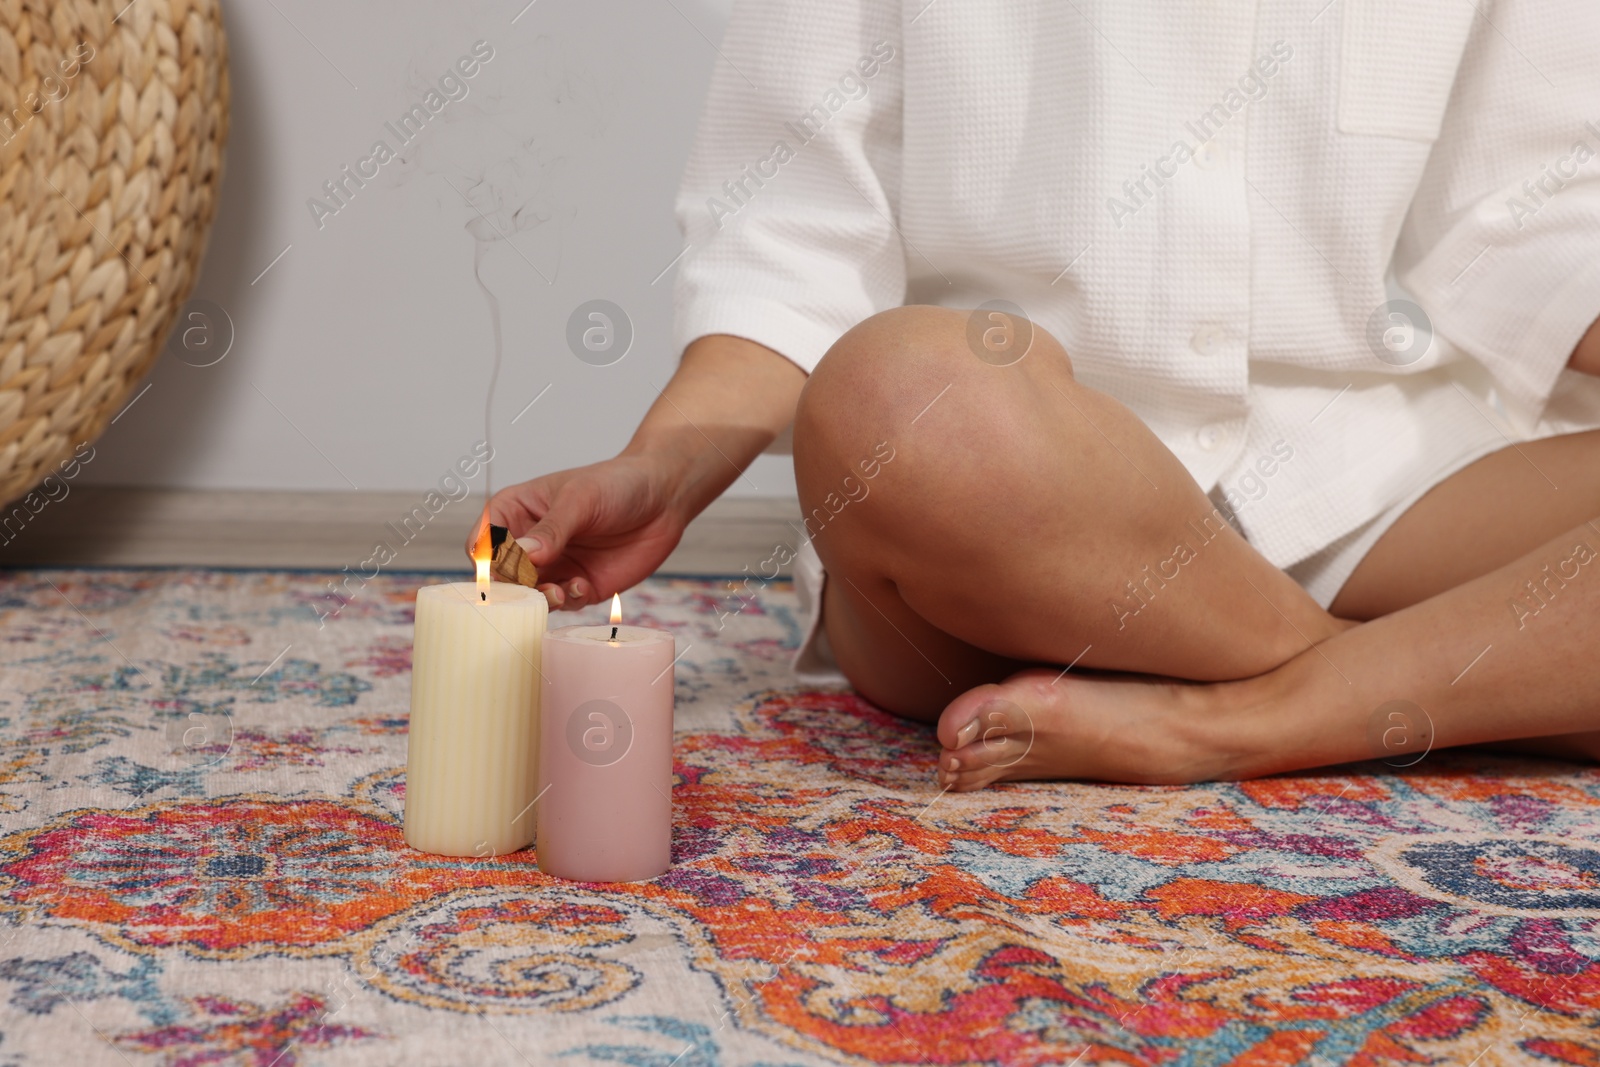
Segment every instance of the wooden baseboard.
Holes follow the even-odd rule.
[[[378,543],[390,545],[396,557],[385,569],[467,571],[462,546],[482,498],[447,504],[433,515],[423,506],[424,492],[325,492],[74,487],[61,501],[48,503],[34,515],[18,503],[0,513],[0,566],[202,566],[259,568],[355,569],[371,558]],[[664,574],[735,575],[768,559],[778,544],[796,545],[800,509],[794,499],[729,498],[716,502],[690,525],[678,547],[660,569]]]

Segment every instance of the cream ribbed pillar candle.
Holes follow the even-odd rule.
[[[511,583],[494,583],[485,603],[473,582],[459,582],[420,587],[416,601],[404,830],[406,841],[417,850],[444,855],[481,856],[505,854],[530,845],[534,836],[541,650],[549,613],[543,593]]]

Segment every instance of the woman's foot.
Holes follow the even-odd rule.
[[[1218,683],[1189,683],[1133,674],[1085,673],[1029,668],[997,684],[980,685],[952,701],[940,715],[937,733],[943,748],[937,769],[940,787],[957,792],[977,790],[997,781],[1080,779],[1137,784],[1178,784],[1217,779],[1234,779],[1382,757],[1384,751],[1362,746],[1365,730],[1308,728],[1295,745],[1285,745],[1281,727],[1289,707],[1299,708],[1304,727],[1324,717],[1336,725],[1351,716],[1344,684],[1322,664],[1305,661],[1253,679]],[[1600,763],[1600,730],[1475,745],[1500,752],[1526,753],[1582,763]],[[1358,700],[1352,721],[1368,727],[1368,713]],[[1305,679],[1306,674],[1328,684],[1320,691]]]
[[[1148,784],[1171,784],[1207,780],[1226,771],[1227,757],[1202,738],[1203,728],[1215,723],[1217,687],[1129,674],[1064,673],[1057,670],[1032,668],[1013,675],[1001,683],[979,686],[961,695],[941,712],[937,733],[943,748],[938,771],[940,787],[959,792],[979,789],[996,781],[1082,779]]]

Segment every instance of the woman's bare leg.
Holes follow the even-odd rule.
[[[1600,430],[1545,439],[1499,450],[1444,481],[1407,511],[1374,546],[1334,601],[1333,612],[1345,618],[1369,620],[1428,598],[1520,557],[1560,531],[1582,525],[1600,510]],[[1597,693],[1595,729],[1569,735],[1495,742],[1495,748],[1577,759],[1600,760],[1600,697]]]
[[[899,714],[940,721],[946,787],[977,788],[999,778],[1078,777],[1157,782],[1245,776],[1374,756],[1371,723],[1393,701],[1409,701],[1432,719],[1436,746],[1562,735],[1569,751],[1582,752],[1600,719],[1599,609],[1600,565],[1578,564],[1579,576],[1536,605],[1551,636],[1517,642],[1533,624],[1511,602],[1550,567],[1572,569],[1577,536],[1600,549],[1600,526],[1571,516],[1600,515],[1590,434],[1541,442],[1487,458],[1430,494],[1381,541],[1335,608],[1342,613],[1385,616],[1362,626],[1326,614],[1230,530],[1206,541],[1210,503],[1161,443],[1122,406],[1074,381],[1065,354],[1041,331],[1027,357],[1009,368],[991,366],[966,348],[964,313],[909,307],[868,321],[841,340],[808,384],[796,426],[796,475],[818,549],[831,574],[823,617],[844,671],[865,695]],[[1513,462],[1564,487],[1551,499],[1509,489]],[[896,457],[866,480],[857,466],[882,442]],[[1242,679],[1213,686],[1150,678]],[[1140,674],[1082,673],[1085,668],[1111,668]],[[1182,543],[1191,549],[1187,563],[1173,564]],[[1489,513],[1521,524],[1484,523]]]
[[[1481,459],[1440,483],[1403,514],[1373,547],[1348,580],[1331,607],[1336,616],[1365,621],[1400,610],[1497,569],[1535,549],[1557,535],[1600,515],[1600,430],[1543,439],[1502,449]]]
[[[1072,664],[1205,680],[1236,679],[1268,671],[1342,626],[1227,525],[1175,456],[1125,406],[1075,381],[1067,355],[1055,340],[1036,328],[1025,357],[1005,367],[984,359],[968,344],[968,313],[932,307],[907,307],[873,317],[846,334],[823,359],[802,392],[795,428],[796,475],[808,528],[830,576],[822,616],[843,671],[864,695],[898,714],[933,720],[964,690],[1001,679],[1027,663]]]
[[[959,697],[941,722],[940,736],[948,749],[940,775],[947,786],[968,790],[1001,778],[1080,777],[1151,781],[1239,778],[1376,757],[1404,757],[1422,744],[1433,748],[1473,744],[1581,759],[1600,759],[1600,485],[1600,434],[1588,433],[1531,443],[1493,455],[1446,481],[1399,520],[1344,588],[1334,607],[1357,614],[1379,613],[1258,678],[1203,687],[1123,680],[1121,721],[1112,729],[1097,719],[1109,682],[1074,678],[1047,689],[1045,672],[1030,670]],[[983,746],[956,736],[956,728],[996,695],[1006,700],[1021,725],[1013,731],[1004,715]],[[1131,764],[1124,743],[1134,737],[1157,751],[1142,764]],[[1407,751],[1385,745],[1391,726]]]

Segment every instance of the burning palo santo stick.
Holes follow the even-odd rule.
[[[491,556],[491,575],[494,580],[517,584],[532,588],[538,584],[538,571],[517,541],[509,536],[508,528],[492,524],[487,527]]]

